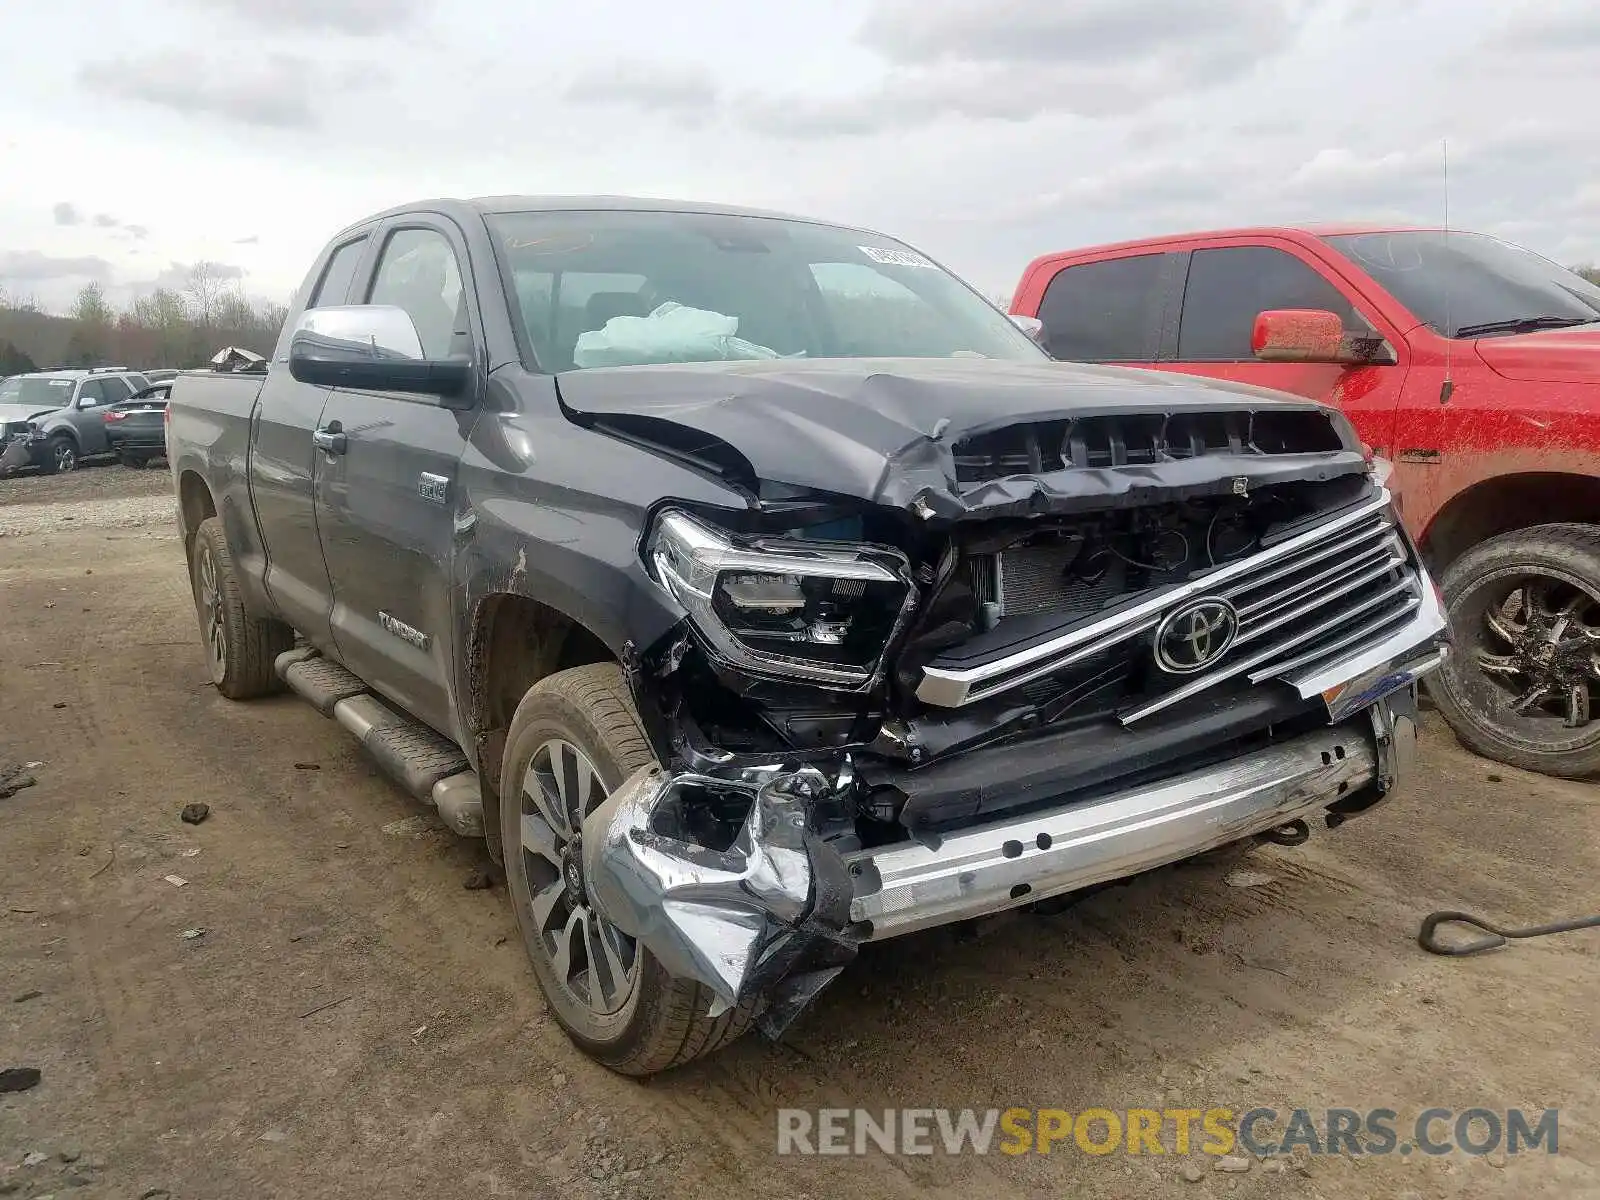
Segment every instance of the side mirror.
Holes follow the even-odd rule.
[[[103,403],[101,399],[92,395],[85,395],[80,397],[76,403],[76,407],[81,410],[97,407]]]
[[[411,317],[403,308],[383,305],[354,305],[309,309],[303,314],[290,341],[289,371],[296,380],[313,385],[429,395],[456,398],[468,392],[474,364],[467,358],[431,359],[424,357],[420,336]]]
[[[1393,350],[1383,338],[1374,334],[1346,331],[1339,316],[1331,311],[1306,309],[1260,311],[1255,320],[1252,333],[1252,352],[1258,360],[1269,362],[1325,363],[1351,365],[1391,365],[1397,361]]]
[[[1043,322],[1039,318],[1018,314],[1011,314],[1010,321],[1033,341],[1043,347],[1045,343],[1045,330]]]

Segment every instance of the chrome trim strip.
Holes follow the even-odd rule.
[[[1006,689],[1061,668],[1067,655],[1088,642],[1105,642],[1103,648],[1142,632],[1148,625],[1135,629],[1128,626],[1150,617],[1152,625],[1165,610],[1191,597],[1218,592],[1218,586],[1325,541],[1328,537],[1380,512],[1387,512],[1392,498],[1385,488],[1375,500],[1292,538],[1278,546],[1211,571],[1188,582],[1166,590],[1142,602],[995,661],[966,669],[925,668],[916,695],[925,703],[943,707],[959,707],[979,698],[981,685],[1000,676],[1009,676],[1037,665],[1039,670],[1006,682]]]
[[[1414,648],[1419,642],[1439,638],[1447,632],[1448,621],[1434,588],[1424,583],[1416,603],[1417,610],[1412,620],[1399,630],[1380,641],[1336,663],[1297,676],[1285,673],[1285,681],[1295,687],[1301,698],[1310,698],[1363,672],[1374,669]]]
[[[1297,600],[1320,584],[1336,580],[1381,557],[1385,557],[1392,566],[1406,565],[1397,541],[1391,538],[1389,542],[1366,549],[1353,551],[1353,557],[1346,557],[1334,566],[1326,568],[1312,576],[1252,604],[1237,609],[1243,622],[1271,615],[1286,605]]]
[[[1076,801],[1048,811],[952,833],[933,844],[907,842],[845,855],[856,888],[850,919],[866,927],[868,940],[878,940],[1009,909],[1170,863],[1314,813],[1345,795],[1374,784],[1380,772],[1379,750],[1366,722],[1359,725],[1327,728],[1226,763],[1092,801]]]
[[[1365,638],[1376,635],[1389,627],[1413,619],[1413,615],[1420,606],[1420,601],[1413,598],[1405,605],[1395,610],[1383,613],[1341,637],[1288,660],[1275,663],[1250,675],[1250,682],[1259,683],[1270,678],[1281,678],[1290,671],[1332,659],[1342,651]]]
[[[1272,632],[1297,619],[1316,612],[1325,606],[1396,570],[1399,564],[1389,561],[1361,571],[1353,577],[1341,580],[1338,586],[1319,594],[1316,598],[1285,611],[1279,611],[1268,620],[1259,622],[1242,631],[1237,640],[1238,644],[1250,642]],[[1408,588],[1411,582],[1409,578],[1401,582]],[[1390,588],[1383,595],[1391,595],[1395,589]]]
[[[1393,524],[1385,520],[1372,523],[1367,527],[1328,545],[1317,548],[1315,552],[1299,556],[1263,574],[1242,580],[1235,586],[1225,589],[1220,593],[1224,598],[1233,599],[1267,585],[1328,558],[1347,553],[1366,542],[1393,531]]]

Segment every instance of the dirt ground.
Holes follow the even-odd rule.
[[[1522,774],[1467,756],[1436,723],[1427,727],[1419,786],[1382,811],[1298,849],[1263,848],[1250,861],[1270,882],[1232,887],[1214,869],[1171,869],[1098,894],[1055,916],[1024,915],[871,947],[777,1045],[752,1036],[718,1057],[643,1084],[613,1076],[576,1053],[547,1015],[517,943],[503,888],[465,890],[462,882],[485,861],[481,844],[458,841],[375,772],[340,728],[292,698],[233,705],[207,685],[173,522],[138,506],[164,491],[165,474],[102,467],[65,478],[0,483],[0,510],[18,531],[0,540],[0,757],[35,763],[36,784],[0,801],[0,1066],[39,1067],[40,1085],[0,1099],[0,1195],[69,1197],[752,1197],[1453,1197],[1600,1196],[1600,934],[1529,941],[1478,960],[1430,958],[1412,942],[1424,912],[1456,906],[1523,924],[1596,910],[1600,817],[1595,788]],[[1395,1108],[1405,1123],[1426,1107],[1560,1109],[1560,1155],[1327,1158],[1220,1173],[1201,1157],[1090,1157],[1065,1144],[1049,1155],[785,1158],[774,1153],[779,1107],[1169,1107]],[[199,827],[178,820],[191,801],[212,806]],[[94,508],[125,496],[133,509]]]

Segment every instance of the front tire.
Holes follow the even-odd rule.
[[[501,828],[508,890],[524,946],[551,1013],[580,1050],[606,1067],[626,1075],[647,1076],[685,1063],[737,1039],[754,1019],[753,1001],[709,1018],[712,993],[700,984],[670,976],[645,948],[613,927],[589,905],[581,874],[581,819],[637,769],[656,761],[641,730],[620,668],[608,663],[578,667],[551,675],[532,686],[518,706],[508,733],[500,791]]]
[[[78,464],[77,445],[71,435],[64,432],[59,432],[50,436],[45,445],[45,453],[40,464],[42,473],[51,475],[75,470]]]
[[[1447,569],[1440,584],[1457,647],[1428,685],[1434,701],[1464,745],[1483,756],[1521,768],[1560,777],[1579,778],[1600,771],[1600,712],[1593,707],[1600,684],[1600,527],[1554,523],[1508,533],[1475,546]]]
[[[219,517],[204,519],[195,534],[191,551],[191,583],[211,678],[218,691],[228,699],[241,700],[263,696],[279,689],[273,667],[276,656],[294,646],[293,630],[278,621],[252,617],[245,608],[239,580]]]

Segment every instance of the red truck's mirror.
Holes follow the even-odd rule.
[[[1307,309],[1285,309],[1261,311],[1255,319],[1252,334],[1252,352],[1258,360],[1270,362],[1332,363],[1352,365],[1394,362],[1393,352],[1382,338],[1370,333],[1345,331],[1340,317],[1331,311]]]

